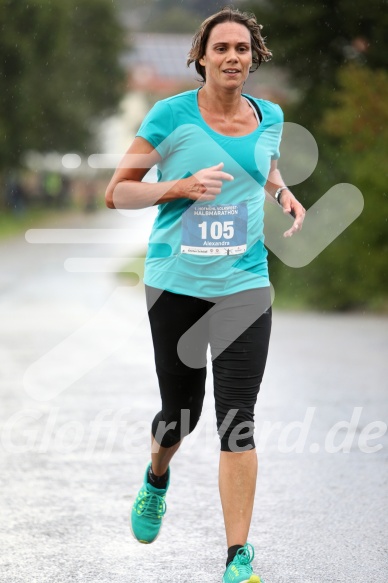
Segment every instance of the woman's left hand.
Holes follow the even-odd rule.
[[[301,230],[305,216],[306,212],[304,208],[295,197],[287,188],[281,192],[280,203],[282,207],[285,214],[290,214],[295,218],[293,225],[282,235],[285,237],[290,237],[296,232]]]

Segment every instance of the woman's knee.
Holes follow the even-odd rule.
[[[194,410],[188,409],[182,409],[168,415],[169,416],[163,415],[163,411],[160,411],[155,417],[152,423],[152,433],[157,443],[158,443],[163,447],[171,447],[175,445],[194,430],[200,418],[202,408]]]
[[[217,427],[221,445],[221,451],[234,452],[238,452],[249,451],[255,447],[254,436],[254,418],[253,411],[249,408],[229,409],[222,421],[218,415],[217,423]]]

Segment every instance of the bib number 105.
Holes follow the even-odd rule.
[[[197,225],[201,230],[201,238],[205,241],[208,237],[208,230],[211,239],[216,240],[223,238],[228,239],[232,239],[234,235],[234,230],[233,221],[223,221],[225,222],[215,221],[211,222],[210,225],[205,221]]]

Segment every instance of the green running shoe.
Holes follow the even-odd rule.
[[[157,537],[160,531],[163,517],[166,512],[167,506],[165,500],[165,496],[169,486],[170,478],[170,471],[168,468],[168,481],[165,489],[158,489],[148,483],[147,477],[151,463],[147,466],[143,485],[138,494],[131,511],[131,527],[133,535],[139,542],[147,544],[152,543]]]
[[[252,545],[247,543],[238,550],[236,555],[231,563],[227,567],[222,580],[222,583],[265,583],[259,576],[254,574],[251,564],[254,557],[254,549]]]

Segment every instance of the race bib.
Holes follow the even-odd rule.
[[[247,247],[247,209],[246,202],[234,205],[192,205],[182,216],[182,230],[181,253],[197,255],[236,255],[244,253]]]

